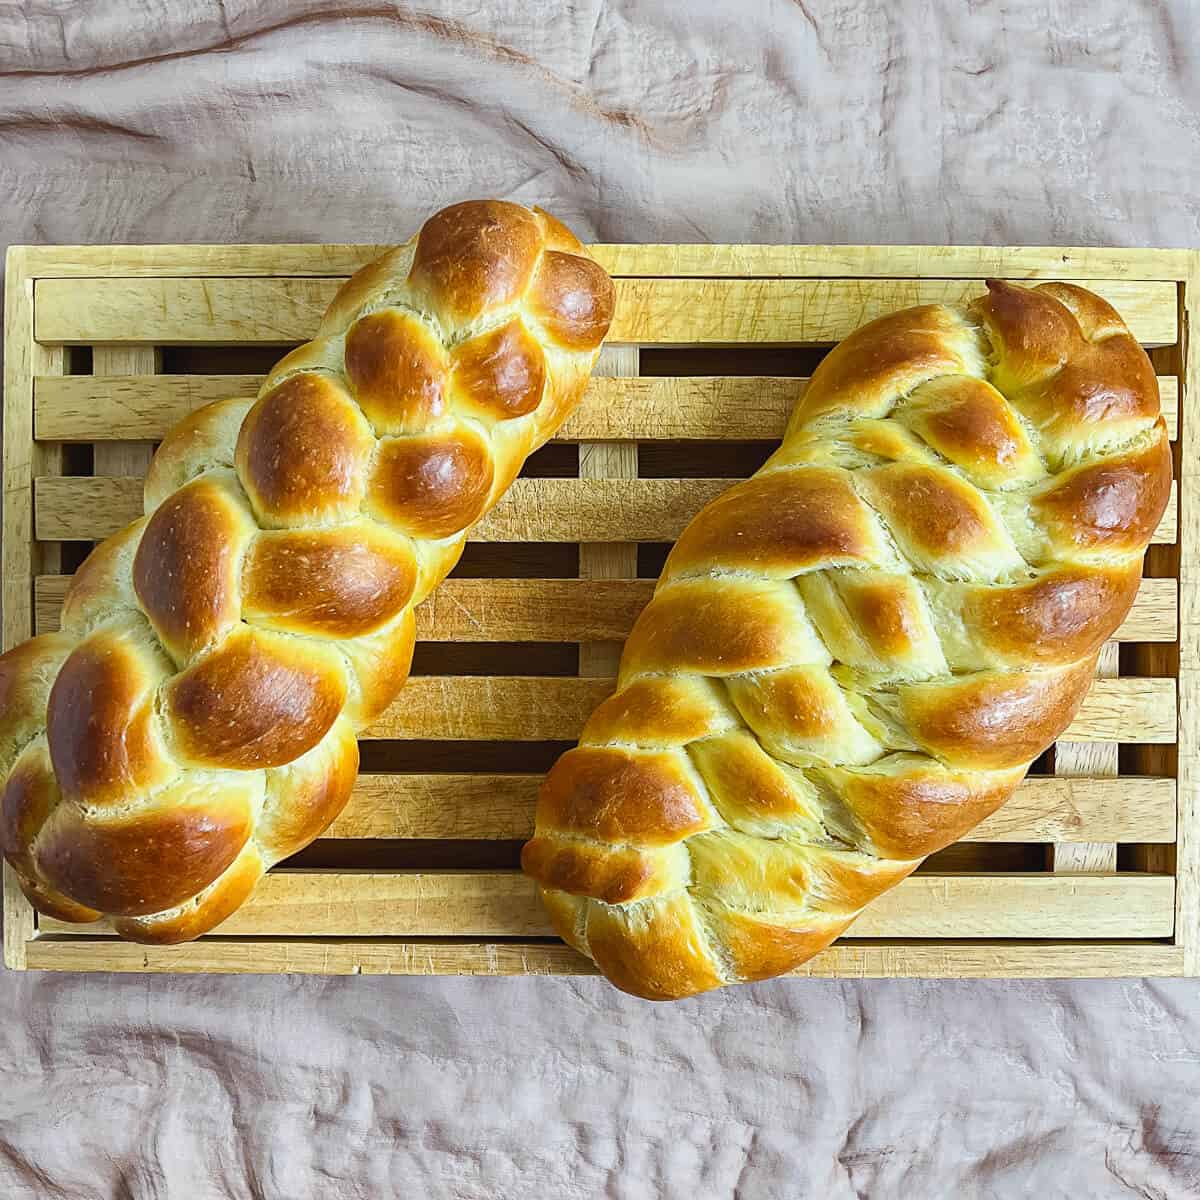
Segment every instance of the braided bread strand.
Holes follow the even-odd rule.
[[[392,702],[407,676],[414,644],[414,609],[455,565],[469,530],[507,488],[529,453],[555,432],[580,398],[612,315],[612,282],[568,230],[547,214],[509,203],[482,201],[456,205],[432,216],[414,239],[361,270],[338,291],[314,339],[280,361],[254,402],[231,400],[200,409],[170,432],[153,460],[145,485],[145,517],[97,547],[77,573],[64,604],[61,632],[35,638],[0,657],[0,847],[34,905],[61,920],[90,921],[110,913],[121,936],[148,942],[184,941],[212,928],[244,901],[266,869],[318,836],[346,804],[359,762],[355,734]]]
[[[1035,758],[1069,726],[1093,676],[1097,653],[1128,613],[1140,580],[1142,556],[1168,500],[1172,461],[1150,360],[1106,301],[1079,287],[1050,283],[1031,289],[990,281],[987,294],[965,311],[939,306],[918,307],[875,321],[850,336],[823,360],[795,410],[782,446],[757,474],[711,503],[683,532],[623,651],[616,694],[598,708],[574,748],[552,769],[539,796],[535,836],[523,850],[523,867],[537,880],[556,929],[623,990],[657,1000],[788,972],[837,938],[867,903],[1003,804]]]

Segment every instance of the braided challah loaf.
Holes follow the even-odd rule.
[[[1153,369],[1112,307],[1084,289],[1055,283],[1029,289],[995,282],[967,311],[927,305],[877,320],[850,336],[823,360],[798,404],[781,447],[756,475],[710,504],[684,531],[624,649],[616,694],[601,705],[544,783],[522,865],[539,882],[556,929],[620,988],[662,1000],[787,972],[833,941],[869,901],[1005,802],[1031,762],[1067,728],[1089,686],[1098,650],[1125,617],[1138,587],[1143,553],[1168,501],[1172,463]]]
[[[579,400],[611,318],[612,282],[567,229],[543,212],[501,202],[469,202],[435,214],[414,239],[360,271],[338,292],[313,340],[281,360],[255,401],[225,401],[198,411],[170,432],[154,459],[145,484],[145,517],[96,548],[79,571],[64,604],[61,632],[35,638],[0,657],[0,846],[35,906],[62,919],[88,921],[110,913],[120,934],[141,941],[179,942],[213,927],[244,901],[267,867],[316,838],[345,805],[359,764],[355,733],[388,706],[406,679],[414,642],[414,609],[454,566],[469,530],[509,485],[530,452],[552,435]]]

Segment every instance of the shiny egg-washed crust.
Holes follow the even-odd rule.
[[[339,290],[313,339],[280,361],[256,400],[217,402],[184,419],[164,440],[147,474],[144,518],[98,546],[78,571],[64,604],[61,631],[23,643],[0,658],[0,847],[35,907],[62,920],[89,921],[110,914],[120,935],[143,942],[180,942],[210,929],[243,903],[265,870],[320,835],[347,802],[359,761],[355,733],[391,703],[407,677],[414,641],[414,609],[457,562],[468,531],[516,476],[527,455],[554,433],[580,398],[612,315],[613,283],[568,230],[547,214],[509,203],[481,201],[456,205],[433,216],[414,239],[364,268]]]
[[[832,942],[868,902],[1005,803],[1031,762],[1067,728],[1090,684],[1098,651],[1125,617],[1138,587],[1143,553],[1168,501],[1172,464],[1153,371],[1145,354],[1107,302],[1081,288],[1052,282],[1031,289],[989,281],[988,293],[967,309],[921,306],[877,320],[846,339],[823,360],[798,404],[781,447],[756,475],[713,501],[684,531],[624,649],[616,693],[594,712],[577,748],[562,756],[545,781],[522,866],[537,880],[557,931],[624,991],[667,1000],[789,971]]]

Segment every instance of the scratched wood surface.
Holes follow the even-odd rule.
[[[698,479],[526,478],[516,480],[488,515],[472,530],[470,541],[503,542],[652,542],[673,541],[701,509],[735,482],[734,478]],[[37,538],[46,541],[96,541],[112,534],[142,514],[140,477],[42,476],[34,480]],[[1177,507],[1174,489],[1171,502],[1152,540],[1156,544],[1173,544],[1177,535]]]

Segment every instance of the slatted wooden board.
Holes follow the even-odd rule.
[[[1146,580],[1075,724],[1006,807],[871,908],[842,940],[803,968],[807,975],[1072,976],[1196,974],[1200,965],[1200,840],[1197,836],[1196,569],[1200,524],[1190,464],[1199,429],[1197,352],[1187,339],[1200,281],[1200,259],[1193,252],[901,247],[597,246],[595,252],[618,280],[618,314],[596,378],[561,437],[533,458],[507,498],[477,530],[458,570],[419,612],[415,676],[392,709],[363,736],[363,771],[348,809],[319,842],[269,875],[251,901],[215,933],[181,948],[148,949],[116,941],[107,926],[70,926],[37,916],[5,873],[5,958],[11,968],[90,970],[455,973],[583,973],[590,966],[556,940],[517,862],[543,772],[610,688],[620,643],[649,594],[668,544],[704,503],[766,458],[809,374],[831,344],[871,317],[916,302],[972,298],[987,277],[1079,280],[1114,302],[1152,355],[1177,456],[1177,494],[1148,554]],[[68,578],[89,547],[140,512],[140,480],[154,443],[186,412],[212,399],[250,395],[281,350],[308,337],[340,281],[382,248],[356,246],[13,248],[7,261],[4,429],[3,645],[55,626]]]

